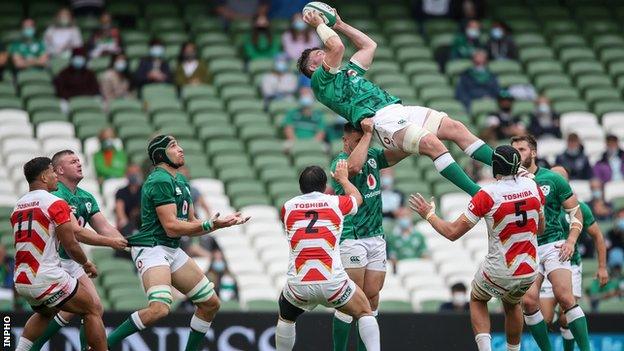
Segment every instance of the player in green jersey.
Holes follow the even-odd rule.
[[[214,284],[210,282],[195,262],[180,247],[180,237],[185,236],[193,237],[204,235],[217,229],[245,223],[250,218],[242,218],[239,212],[220,218],[217,213],[212,220],[200,221],[195,216],[189,184],[186,178],[178,172],[178,168],[184,165],[184,153],[174,137],[167,135],[158,135],[150,141],[147,149],[149,158],[155,167],[146,180],[141,189],[141,226],[138,233],[127,238],[132,248],[132,256],[148,297],[148,307],[135,312],[121,325],[110,334],[107,340],[109,347],[114,346],[130,335],[142,330],[168,315],[173,298],[171,288],[172,286],[187,296],[197,307],[190,321],[191,330],[186,346],[185,351],[199,350],[203,340],[219,307],[219,300],[213,289]]]
[[[83,178],[81,160],[72,150],[64,150],[56,153],[52,159],[52,165],[58,177],[58,189],[52,193],[68,203],[77,222],[81,229],[76,236],[78,241],[90,245],[111,247],[115,249],[122,250],[127,246],[127,241],[114,226],[109,223],[100,211],[97,201],[90,193],[77,186]],[[72,276],[78,279],[79,283],[86,287],[101,312],[102,310],[101,302],[94,285],[81,265],[71,259],[62,246],[59,246],[59,253],[62,268]],[[33,351],[37,351],[54,335],[63,327],[67,325],[75,315],[64,311],[58,313],[50,323],[41,337],[36,340],[31,349]],[[84,329],[81,325],[80,333],[81,349],[86,351],[87,345]],[[87,222],[96,232],[84,228]]]
[[[583,213],[583,230],[579,236],[589,235],[594,241],[598,259],[598,269],[596,277],[599,281],[600,286],[604,286],[608,283],[609,279],[607,268],[606,248],[603,235],[600,228],[596,222],[589,206],[583,202],[579,202],[581,212]],[[543,283],[540,292],[540,307],[547,325],[553,321],[555,310],[557,304],[552,291],[552,286],[547,278]],[[571,258],[572,276],[572,286],[573,294],[577,301],[582,297],[582,263],[577,244]],[[574,338],[568,327],[563,311],[559,308],[559,322],[561,334],[563,339],[564,351],[574,351]],[[570,221],[569,216],[566,212],[561,212],[559,217],[565,233],[569,231]],[[553,166],[550,171],[558,173],[568,180],[569,178],[567,171],[562,166]]]
[[[410,154],[422,154],[430,157],[441,174],[467,193],[474,195],[480,187],[472,181],[455,161],[441,140],[454,141],[466,154],[491,166],[493,149],[470,132],[462,123],[451,118],[445,113],[421,106],[404,106],[398,97],[393,96],[364,77],[373,60],[377,44],[365,34],[341,20],[337,14],[337,23],[331,29],[325,24],[319,14],[309,10],[304,16],[304,21],[315,28],[324,44],[324,48],[311,48],[303,52],[298,63],[299,70],[310,79],[315,98],[358,128],[362,119],[369,117],[373,118],[375,134],[385,148],[393,150],[398,149]],[[335,30],[343,34],[356,46],[357,50],[344,69],[340,69],[345,49],[344,45]]]
[[[538,237],[539,274],[535,282],[523,297],[522,304],[526,322],[541,351],[552,351],[547,326],[540,309],[539,294],[542,283],[546,277],[551,282],[555,298],[563,309],[571,331],[580,347],[580,351],[587,351],[591,350],[586,319],[581,307],[577,304],[572,291],[572,275],[570,261],[577,240],[582,230],[583,217],[578,205],[578,201],[569,184],[562,176],[547,169],[538,167],[536,163],[537,153],[537,142],[532,135],[512,137],[510,144],[520,152],[523,167],[534,176],[535,181],[540,187],[546,199],[544,210],[546,222],[544,233]],[[559,217],[562,210],[570,214],[571,222],[568,234],[564,233]]]
[[[345,218],[340,244],[341,260],[347,274],[364,292],[369,300],[374,316],[378,313],[379,293],[383,286],[386,272],[386,244],[384,237],[382,222],[382,208],[380,182],[380,170],[394,165],[410,154],[401,151],[369,147],[374,133],[374,127],[372,119],[368,118],[361,121],[362,132],[349,123],[345,125],[343,139],[343,150],[333,161],[331,167],[333,173],[339,160],[346,160],[348,164],[349,179],[356,187],[362,195],[363,201],[356,214]],[[346,350],[352,321],[352,317],[336,310],[333,324],[334,350]],[[332,186],[337,194],[344,195],[344,188],[337,182],[333,180]],[[360,342],[358,349],[364,350],[364,344]]]

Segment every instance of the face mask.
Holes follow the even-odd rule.
[[[85,66],[86,62],[86,60],[84,56],[75,56],[71,59],[71,63],[74,68],[79,69],[83,68]]]
[[[308,107],[312,105],[313,105],[314,101],[312,97],[310,96],[304,96],[299,99],[299,102],[302,107]]]
[[[550,113],[550,106],[548,104],[544,103],[540,103],[538,106],[538,112],[544,114]]]
[[[150,48],[150,55],[153,57],[157,58],[161,57],[164,53],[164,47],[160,45],[155,45]]]
[[[116,61],[114,65],[115,70],[119,71],[117,72],[124,72],[127,66],[127,62],[124,60],[119,60],[121,61]]]
[[[104,150],[113,149],[115,148],[114,141],[113,139],[106,139],[101,141],[101,148]]]
[[[393,178],[388,176],[384,176],[382,177],[381,178],[381,186],[384,188],[388,188],[392,187],[393,183]]]
[[[617,228],[621,231],[624,231],[624,218],[621,218],[617,220],[616,223]]]
[[[306,23],[302,20],[297,20],[293,22],[293,28],[297,31],[302,31],[306,29]]]
[[[597,199],[601,199],[603,194],[601,190],[596,190],[592,191],[592,194],[593,198]]]
[[[139,185],[143,183],[142,182],[143,180],[141,175],[137,174],[132,174],[128,176],[128,180],[129,184],[135,185]]]
[[[35,32],[35,28],[33,27],[25,27],[24,29],[23,27],[22,33],[26,38],[30,38],[34,37]]]
[[[477,39],[480,35],[480,30],[476,28],[469,28],[467,29],[466,30],[466,34],[468,38],[473,39]]]
[[[58,23],[62,26],[69,26],[71,21],[70,18],[64,16],[59,18]]]
[[[502,38],[504,34],[503,30],[500,28],[496,27],[491,30],[491,34],[492,38],[497,39],[497,40]]]
[[[485,65],[475,65],[474,68],[474,70],[481,73],[486,71],[486,69]]]
[[[285,61],[279,60],[277,61],[276,61],[274,66],[276,71],[282,73],[286,72],[288,69],[288,65]]]
[[[224,271],[225,269],[225,262],[223,261],[214,261],[212,265],[213,270],[218,273],[220,273]]]
[[[188,53],[183,55],[184,60],[189,61],[195,60],[197,56],[196,53]]]
[[[578,147],[572,147],[574,148],[569,148],[568,150],[568,154],[569,154],[573,156],[579,155],[580,153],[580,148]]]
[[[397,222],[398,226],[402,229],[407,229],[411,227],[411,222],[409,218],[399,218]]]
[[[466,294],[462,292],[456,292],[452,294],[452,301],[454,305],[464,305],[466,302]]]

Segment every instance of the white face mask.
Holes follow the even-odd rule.
[[[452,294],[452,303],[455,305],[463,305],[467,302],[466,295],[464,292],[456,292]]]
[[[480,34],[480,30],[477,28],[468,28],[467,30],[466,28],[466,33],[467,37],[471,39],[475,39],[479,38]]]

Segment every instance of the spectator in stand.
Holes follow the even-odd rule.
[[[68,58],[71,56],[73,48],[78,48],[83,46],[82,36],[79,27],[74,23],[72,15],[68,8],[61,8],[57,13],[54,23],[47,28],[44,34],[44,40],[47,52],[53,57],[61,57]]]
[[[544,137],[561,138],[560,121],[560,115],[554,111],[551,106],[550,101],[546,96],[542,95],[535,100],[535,109],[533,113],[531,113],[528,131],[537,138]]]
[[[105,11],[100,17],[100,28],[94,31],[89,41],[88,48],[92,58],[115,54],[120,53],[122,46],[121,33],[119,29],[113,24],[111,15]]]
[[[211,216],[211,210],[203,195],[196,187],[190,183],[190,188],[191,198],[194,205],[195,211],[195,216],[200,219],[204,218],[205,220]],[[188,166],[180,167],[178,171],[190,182],[191,178],[190,172]]]
[[[152,39],[149,44],[149,56],[141,59],[138,67],[135,73],[135,85],[140,90],[144,85],[154,83],[171,83],[173,82],[171,70],[166,60],[163,59],[165,49],[162,43],[159,39]]]
[[[459,282],[451,285],[451,301],[444,303],[440,306],[440,312],[469,312],[469,297],[466,286],[463,283]]]
[[[175,83],[180,87],[188,85],[210,84],[212,81],[212,77],[206,63],[198,58],[197,49],[196,45],[192,42],[186,42],[182,44],[178,57],[178,62],[175,74]]]
[[[494,21],[491,26],[490,37],[486,45],[487,47],[488,55],[490,60],[498,60],[502,59],[513,60],[518,60],[518,49],[507,25],[500,21]]]
[[[56,90],[56,94],[60,99],[68,100],[77,96],[95,96],[100,94],[99,86],[95,72],[87,67],[87,51],[83,48],[76,48],[72,50],[72,55],[69,66],[65,68],[55,77],[53,81]]]
[[[404,199],[404,194],[394,188],[394,177],[392,168],[386,168],[381,170],[381,175],[380,180],[381,186],[382,214],[384,218],[395,218],[399,210],[403,207]]]
[[[519,116],[513,115],[512,110],[514,99],[512,95],[506,90],[504,89],[499,92],[497,100],[499,110],[487,117],[486,123],[488,130],[485,132],[499,140],[508,139],[514,136],[526,134],[526,130]]]
[[[243,51],[245,58],[249,61],[260,58],[267,58],[272,59],[280,53],[280,41],[274,37],[271,31],[269,19],[266,15],[258,15],[253,17],[253,26],[251,34],[245,38],[245,41],[243,45]]]
[[[624,180],[624,151],[619,146],[619,141],[617,136],[613,135],[607,135],[606,140],[606,150],[599,161],[594,165],[593,172],[594,176],[599,179],[604,183],[613,180]]]
[[[425,255],[427,248],[425,237],[419,232],[415,230],[412,220],[411,212],[407,208],[403,207],[397,211],[396,225],[392,233],[386,237],[386,242],[388,255],[388,259],[392,262],[395,268],[398,261],[406,259],[421,258]]]
[[[273,71],[264,74],[261,81],[261,91],[264,99],[267,104],[273,100],[286,100],[284,99],[294,100],[298,84],[297,77],[294,73],[289,71],[289,65],[284,57],[277,57],[274,62],[274,67]]]
[[[297,13],[293,16],[290,28],[282,34],[281,40],[283,48],[287,58],[290,60],[296,61],[301,55],[301,54],[306,48],[319,47],[321,43],[311,26],[309,26],[303,21],[301,13]]]
[[[589,180],[592,176],[592,169],[589,162],[589,159],[584,152],[584,148],[579,137],[576,133],[570,133],[567,138],[567,146],[564,152],[556,157],[556,164],[563,166],[568,172],[571,180]]]
[[[100,79],[100,88],[106,107],[115,99],[125,98],[133,96],[131,89],[131,78],[127,58],[124,53],[112,55],[108,69],[101,74]]]
[[[466,25],[463,32],[456,34],[451,47],[451,59],[464,59],[471,58],[475,52],[475,51],[480,50],[485,48],[485,45],[480,38],[481,34],[481,23],[477,20],[469,20]]]
[[[266,16],[269,10],[270,0],[217,0],[215,10],[218,15],[227,23],[238,20],[249,20],[254,16],[258,14]]]
[[[612,205],[604,200],[603,187],[603,183],[598,178],[594,178],[590,180],[590,188],[592,192],[592,198],[589,204],[591,208],[593,214],[597,221],[602,221],[612,220],[613,212]]]
[[[222,276],[226,273],[228,268],[225,259],[221,250],[216,250],[212,252],[211,264],[206,275],[210,281],[215,283],[215,290],[218,290]]]
[[[314,99],[311,90],[307,89],[301,89],[299,101],[300,107],[292,110],[287,113],[282,123],[283,131],[286,138],[289,142],[294,142],[295,140],[312,139],[322,142],[325,137],[325,124],[323,112],[313,109]]]
[[[0,42],[0,80],[1,82],[4,78],[4,71],[7,66],[8,66],[9,58],[9,53],[8,53],[6,45],[1,41]]]
[[[13,258],[9,255],[7,255],[6,249],[4,245],[0,244],[0,299],[5,300],[13,299],[13,288],[14,284],[13,280],[14,270],[14,262]]]
[[[118,190],[115,195],[115,208],[116,224],[119,231],[125,236],[129,236],[137,231],[141,224],[141,189],[143,181],[143,174],[140,166],[134,164],[130,164],[127,169],[126,173],[126,177],[128,181],[128,185]]]
[[[96,173],[100,184],[105,180],[111,178],[119,178],[123,177],[126,171],[128,163],[128,159],[125,151],[117,149],[115,142],[116,137],[113,128],[107,127],[100,132],[99,137],[101,147],[100,150],[93,155],[93,161]]]
[[[227,271],[221,276],[219,283],[219,289],[218,291],[220,301],[236,301],[238,298],[238,291],[235,279],[234,279],[229,270],[225,270]]]
[[[44,42],[36,37],[36,29],[35,20],[27,18],[22,21],[22,34],[20,39],[12,43],[9,48],[9,53],[11,56],[13,67],[17,70],[32,68],[45,68],[48,63],[49,57],[46,51]]]
[[[607,234],[608,261],[610,265],[619,263],[620,259],[624,256],[624,208],[618,210],[615,216],[614,220],[614,224]]]
[[[602,287],[597,279],[592,280],[591,284],[587,289],[591,305],[592,311],[596,311],[598,309],[600,302],[613,298],[620,298],[624,297],[624,278],[622,275],[622,264],[615,264],[610,266],[609,281]]]
[[[456,89],[456,98],[463,103],[467,110],[469,110],[472,100],[480,99],[485,97],[496,98],[500,90],[497,78],[487,67],[487,53],[482,50],[476,50],[472,56],[473,66],[462,73],[459,78],[459,82]]]

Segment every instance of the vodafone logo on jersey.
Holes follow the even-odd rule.
[[[375,189],[377,185],[377,181],[375,177],[371,174],[369,174],[367,178],[367,184],[369,189],[371,190]]]

